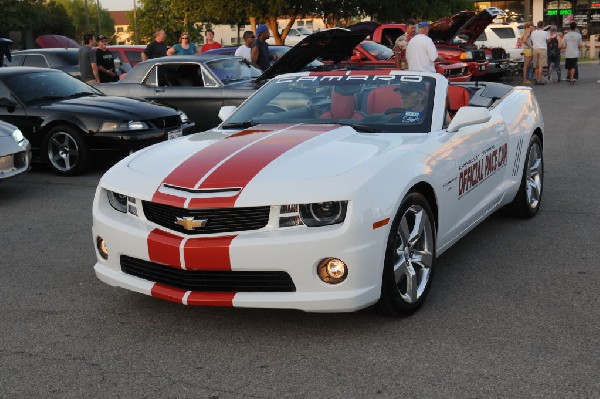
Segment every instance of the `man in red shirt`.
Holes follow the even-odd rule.
[[[214,31],[211,29],[207,29],[205,33],[206,41],[204,45],[202,46],[201,51],[203,53],[207,51],[213,49],[220,48],[222,47],[220,43],[214,41]]]

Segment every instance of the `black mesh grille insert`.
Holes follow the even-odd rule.
[[[266,206],[262,207],[230,208],[200,209],[188,209],[175,207],[143,201],[143,209],[147,219],[153,222],[169,229],[192,235],[221,233],[262,229],[267,225],[269,217],[270,207]],[[177,218],[185,218],[185,217],[206,221],[205,226],[197,228],[193,230],[187,230],[182,226],[175,223]]]
[[[174,115],[172,116],[163,117],[159,118],[151,119],[150,122],[152,124],[158,128],[165,129],[171,129],[176,128],[180,126],[180,119],[179,115]]]
[[[295,292],[296,288],[288,273],[279,271],[198,271],[178,269],[151,262],[122,255],[120,258],[121,268],[124,273],[173,287],[190,291],[213,292]]]
[[[501,48],[495,48],[491,50],[492,59],[496,60],[500,59],[504,59],[507,58],[507,55],[505,50]]]
[[[485,50],[470,50],[472,53],[474,61],[481,62],[485,62],[486,60]]]

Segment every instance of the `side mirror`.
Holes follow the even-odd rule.
[[[1,98],[0,99],[0,107],[3,107],[8,109],[6,110],[10,113],[14,112],[15,109],[17,105],[16,103],[8,99],[8,98],[3,97]]]
[[[479,107],[465,106],[460,108],[456,114],[447,128],[448,132],[456,132],[464,127],[488,122],[491,118],[491,114],[487,108]]]
[[[236,106],[222,106],[219,111],[218,116],[221,120],[222,121],[224,121],[228,118],[234,113],[237,108]]]

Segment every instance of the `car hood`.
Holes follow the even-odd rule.
[[[318,58],[336,63],[347,59],[350,57],[355,46],[365,39],[368,33],[362,30],[358,31],[353,31],[342,28],[333,28],[311,34],[307,36],[294,46],[265,71],[256,81],[268,80],[280,74],[298,72],[311,62]]]
[[[475,41],[484,31],[487,26],[498,16],[505,15],[503,11],[494,7],[491,7],[476,13],[472,11],[463,11],[450,17],[441,19],[430,24],[429,35],[434,42],[450,44],[456,44],[455,38],[459,36],[463,37],[467,40],[461,40],[460,44],[472,45]]]
[[[107,117],[130,120],[137,119],[151,119],[166,116],[173,115],[176,111],[172,108],[144,101],[122,97],[110,96],[90,96],[71,99],[60,100],[44,106],[45,109],[50,109],[56,111],[63,111],[71,113],[77,112],[90,113],[99,118]]]
[[[360,133],[350,127],[333,124],[277,124],[273,125],[261,125],[231,134],[227,131],[213,130],[181,138],[154,146],[132,156],[127,163],[128,168],[142,175],[150,176],[157,186],[164,181],[175,186],[194,189],[198,182],[210,183],[213,190],[234,187],[244,187],[244,179],[263,184],[278,182],[298,182],[339,176],[394,149],[409,152],[425,140],[427,134]]]
[[[68,37],[61,35],[41,35],[36,38],[35,42],[42,48],[77,48],[81,47],[79,43],[72,39]]]

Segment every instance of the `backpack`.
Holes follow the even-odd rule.
[[[553,37],[553,38],[549,40],[547,48],[548,48],[548,56],[551,57],[555,57],[560,55],[560,50],[557,37]]]

